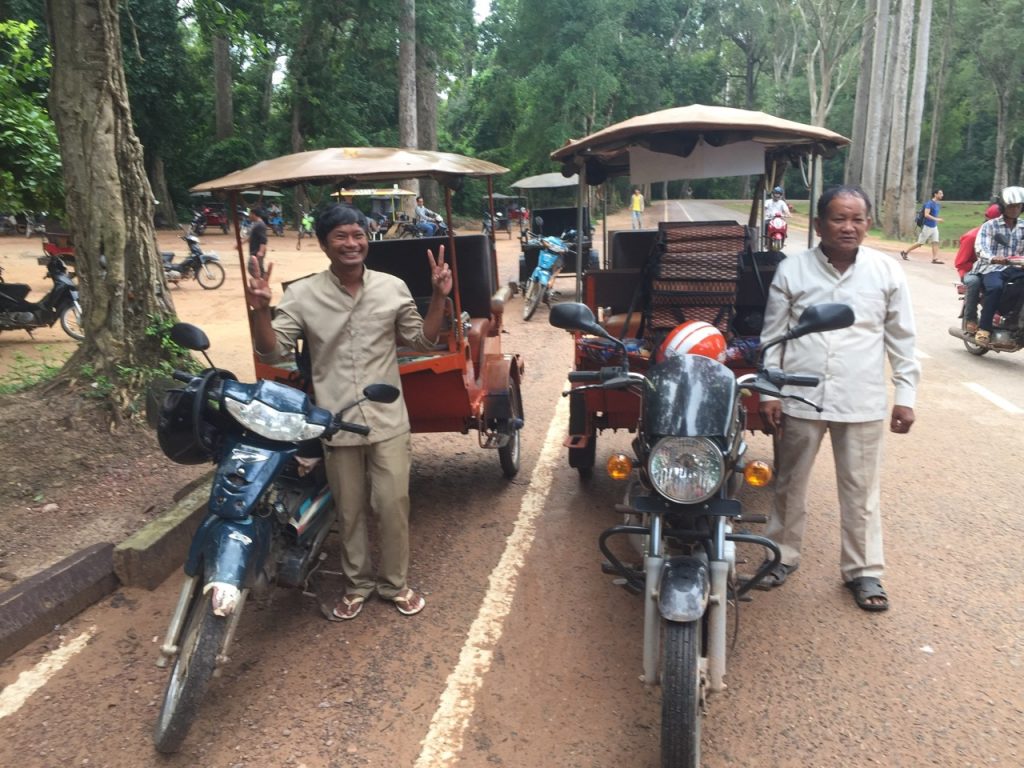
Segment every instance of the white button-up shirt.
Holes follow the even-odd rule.
[[[844,422],[861,422],[885,419],[888,414],[885,375],[886,355],[891,366],[895,405],[913,407],[921,370],[915,356],[915,327],[910,296],[904,273],[895,261],[879,251],[861,246],[854,262],[843,274],[834,268],[818,247],[790,255],[779,264],[769,292],[761,341],[774,338],[796,324],[801,313],[812,304],[840,302],[852,306],[856,323],[845,329],[809,334],[769,349],[765,364],[782,367],[788,374],[814,374],[822,379],[817,387],[785,387],[783,393],[799,395],[823,407],[821,414],[805,404],[784,398],[783,413],[800,418]]]

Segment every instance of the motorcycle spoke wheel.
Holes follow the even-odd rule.
[[[223,645],[229,619],[216,616],[212,609],[212,591],[205,594],[198,593],[192,603],[181,636],[178,655],[171,669],[163,700],[154,731],[154,744],[157,752],[172,753],[179,749],[191,726],[215,670],[217,657]]]
[[[507,432],[509,437],[508,444],[498,449],[499,461],[505,477],[511,479],[515,477],[519,470],[521,457],[521,429],[516,427],[508,420],[498,426],[499,431]],[[518,381],[513,380],[509,393],[509,403],[513,421],[523,419],[521,394]]]
[[[661,746],[663,768],[700,768],[701,726],[701,626],[699,621],[682,623],[663,621],[662,665],[662,705]]]
[[[537,280],[530,278],[527,283],[524,293],[524,298],[523,317],[524,321],[529,321],[535,312],[540,302],[543,293],[543,289]]]
[[[60,313],[60,324],[62,329],[72,338],[78,341],[84,340],[85,336],[82,324],[82,317],[80,308],[73,304],[68,306]]]
[[[220,263],[211,261],[199,266],[196,275],[199,284],[205,289],[211,290],[220,287],[224,282],[226,277],[224,268]]]

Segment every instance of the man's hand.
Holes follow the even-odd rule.
[[[915,415],[912,408],[904,406],[894,406],[892,410],[890,428],[891,432],[904,434],[909,432],[915,420]]]
[[[762,400],[760,403],[759,412],[761,417],[764,430],[767,434],[782,434],[783,422],[782,403],[778,400],[772,400],[766,401]]]
[[[444,259],[444,253],[445,245],[439,246],[439,253],[436,261],[431,249],[426,250],[431,269],[431,279],[433,290],[435,296],[447,296],[451,291],[453,283],[452,274],[448,265]]]
[[[246,299],[249,307],[253,310],[264,310],[269,308],[271,304],[272,292],[270,283],[273,265],[272,262],[267,264],[265,275],[262,277],[250,276],[246,288]]]

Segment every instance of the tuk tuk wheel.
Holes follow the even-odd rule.
[[[512,379],[509,392],[510,410],[513,418],[499,420],[497,431],[507,433],[509,439],[505,446],[498,448],[499,461],[504,474],[509,479],[514,478],[518,472],[520,467],[521,429],[523,422],[523,412],[519,380]]]
[[[585,480],[592,477],[595,463],[597,438],[596,430],[592,429],[588,432],[587,427],[586,401],[582,394],[570,394],[569,435],[578,435],[585,434],[588,438],[586,447],[568,449],[568,455],[569,465],[577,470],[581,479]]]

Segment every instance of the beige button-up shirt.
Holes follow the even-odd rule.
[[[314,392],[318,406],[335,412],[359,398],[365,385],[385,383],[401,388],[397,354],[397,341],[421,351],[433,349],[434,344],[423,336],[423,320],[404,281],[386,273],[364,269],[362,284],[354,295],[348,293],[329,269],[290,284],[276,309],[272,323],[277,337],[277,345],[271,353],[258,355],[262,361],[270,363],[283,359],[293,350],[297,339],[303,335],[310,351]],[[338,432],[328,443],[335,446],[358,445],[383,441],[409,431],[410,427],[404,399],[400,397],[392,404],[365,402],[343,413],[344,420],[369,426],[372,432],[366,437],[343,431]]]
[[[783,413],[801,418],[845,422],[879,421],[888,417],[885,371],[886,355],[891,366],[895,405],[913,407],[921,371],[915,356],[915,327],[909,290],[904,274],[895,261],[878,251],[860,246],[855,262],[842,274],[832,266],[818,247],[788,256],[779,265],[769,292],[761,341],[778,336],[794,325],[802,311],[813,304],[837,302],[852,306],[856,320],[850,328],[807,335],[774,347],[766,354],[766,365],[780,366],[789,374],[806,373],[821,377],[818,387],[786,387],[783,393],[800,395],[824,408],[820,414],[810,407],[792,400],[783,400]]]

